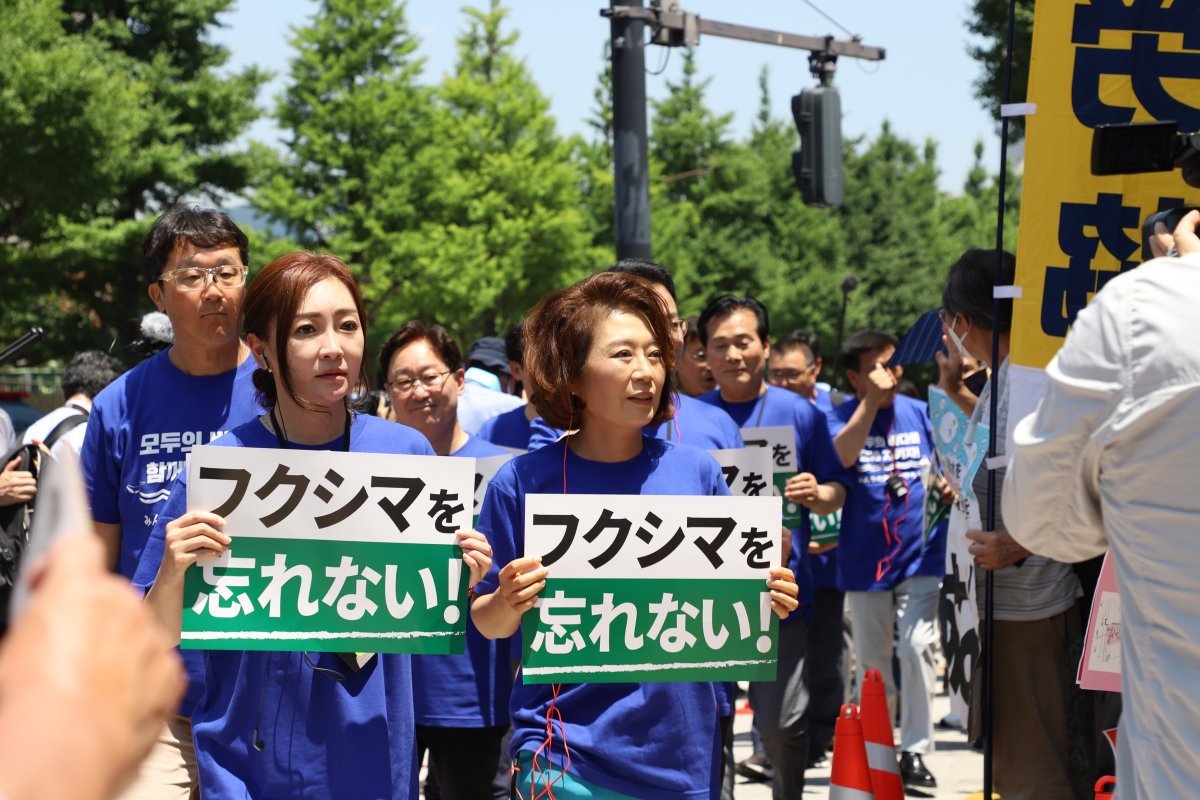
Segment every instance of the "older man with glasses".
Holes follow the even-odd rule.
[[[260,414],[252,382],[254,363],[238,332],[247,275],[248,241],[244,233],[221,211],[176,205],[156,220],[142,243],[149,298],[169,318],[174,332],[174,344],[121,376],[94,398],[81,454],[96,531],[107,547],[109,567],[129,578],[134,574],[149,534],[191,449]],[[196,771],[189,716],[203,691],[204,660],[198,650],[183,653],[190,677],[187,695],[125,798],[187,798],[195,795]]]

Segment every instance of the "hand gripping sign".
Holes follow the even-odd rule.
[[[534,609],[526,614],[522,625],[524,680],[529,683],[592,682],[773,680],[775,676],[778,626],[765,583],[771,566],[781,563],[781,499],[773,497],[725,497],[594,495],[528,495],[526,503],[525,556],[540,556],[551,573]]]
[[[181,647],[204,649],[438,653],[463,653],[468,575],[454,534],[471,527],[474,459],[400,455],[200,446],[188,457],[188,509],[211,511],[225,518],[231,545],[223,555],[200,560],[186,575]]]
[[[741,433],[747,449],[752,448],[763,448],[769,455],[772,472],[772,494],[783,497],[785,486],[788,480],[797,473],[798,463],[795,442],[795,429],[789,426],[742,427]],[[790,502],[785,497],[782,502],[783,513],[782,524],[790,528],[799,528],[808,512],[802,505]]]

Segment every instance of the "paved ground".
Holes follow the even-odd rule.
[[[935,731],[936,751],[925,758],[926,765],[938,780],[938,788],[927,794],[910,796],[921,796],[942,799],[960,799],[982,790],[982,755],[967,744],[965,735],[957,732]],[[827,798],[829,791],[829,765],[807,771],[804,798]],[[738,760],[748,757],[751,752],[749,728],[751,718],[750,714],[738,714],[735,720],[735,755]],[[738,776],[735,792],[735,800],[771,800],[770,784],[750,782]],[[949,701],[943,694],[935,698],[933,719],[940,719],[949,712]]]

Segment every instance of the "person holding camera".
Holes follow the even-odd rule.
[[[1200,740],[1200,703],[1192,689],[1200,678],[1200,587],[1195,566],[1200,557],[1200,492],[1200,467],[1195,454],[1200,434],[1200,349],[1195,342],[1195,315],[1200,303],[1200,211],[1192,210],[1184,216],[1171,237],[1161,225],[1150,245],[1159,257],[1112,279],[1078,315],[1063,346],[1045,370],[1049,384],[1038,410],[1015,426],[1013,459],[1008,471],[1003,502],[1012,538],[1033,552],[1073,563],[1110,551],[1121,599],[1121,660],[1124,705],[1117,748],[1117,789],[1125,800],[1195,796],[1200,777],[1195,743]],[[1172,243],[1177,254],[1162,258]]]
[[[932,647],[937,638],[936,614],[940,580],[944,570],[945,528],[937,527],[927,536],[924,528],[925,472],[930,468],[933,442],[926,403],[897,393],[902,368],[888,365],[898,343],[894,336],[880,331],[864,330],[848,336],[842,346],[842,361],[855,396],[826,414],[841,464],[855,471],[856,481],[846,496],[839,538],[838,573],[852,622],[858,670],[879,669],[885,675],[892,675],[893,631],[898,628],[901,701],[899,770],[905,786],[927,789],[938,785],[921,757],[933,749],[932,697],[935,689]],[[894,685],[888,680],[889,708],[894,719],[897,696]]]

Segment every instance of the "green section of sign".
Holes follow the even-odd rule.
[[[810,511],[811,541],[820,544],[832,543],[837,542],[840,534],[841,512],[838,511],[828,515],[818,515]]]
[[[789,502],[784,493],[786,482],[796,473],[788,473],[774,473],[773,480],[776,494],[783,498],[783,516],[782,525],[789,528],[800,528],[803,520],[808,513],[807,509],[799,504]]]
[[[533,684],[547,683],[775,680],[779,620],[761,598],[767,590],[763,580],[665,579],[550,579],[540,596],[539,606],[526,613],[523,622],[523,681]]]
[[[468,574],[457,544],[408,544],[239,537],[232,541],[229,566],[204,568],[197,564],[188,570],[185,581],[181,647],[193,649],[451,654],[464,652]]]

